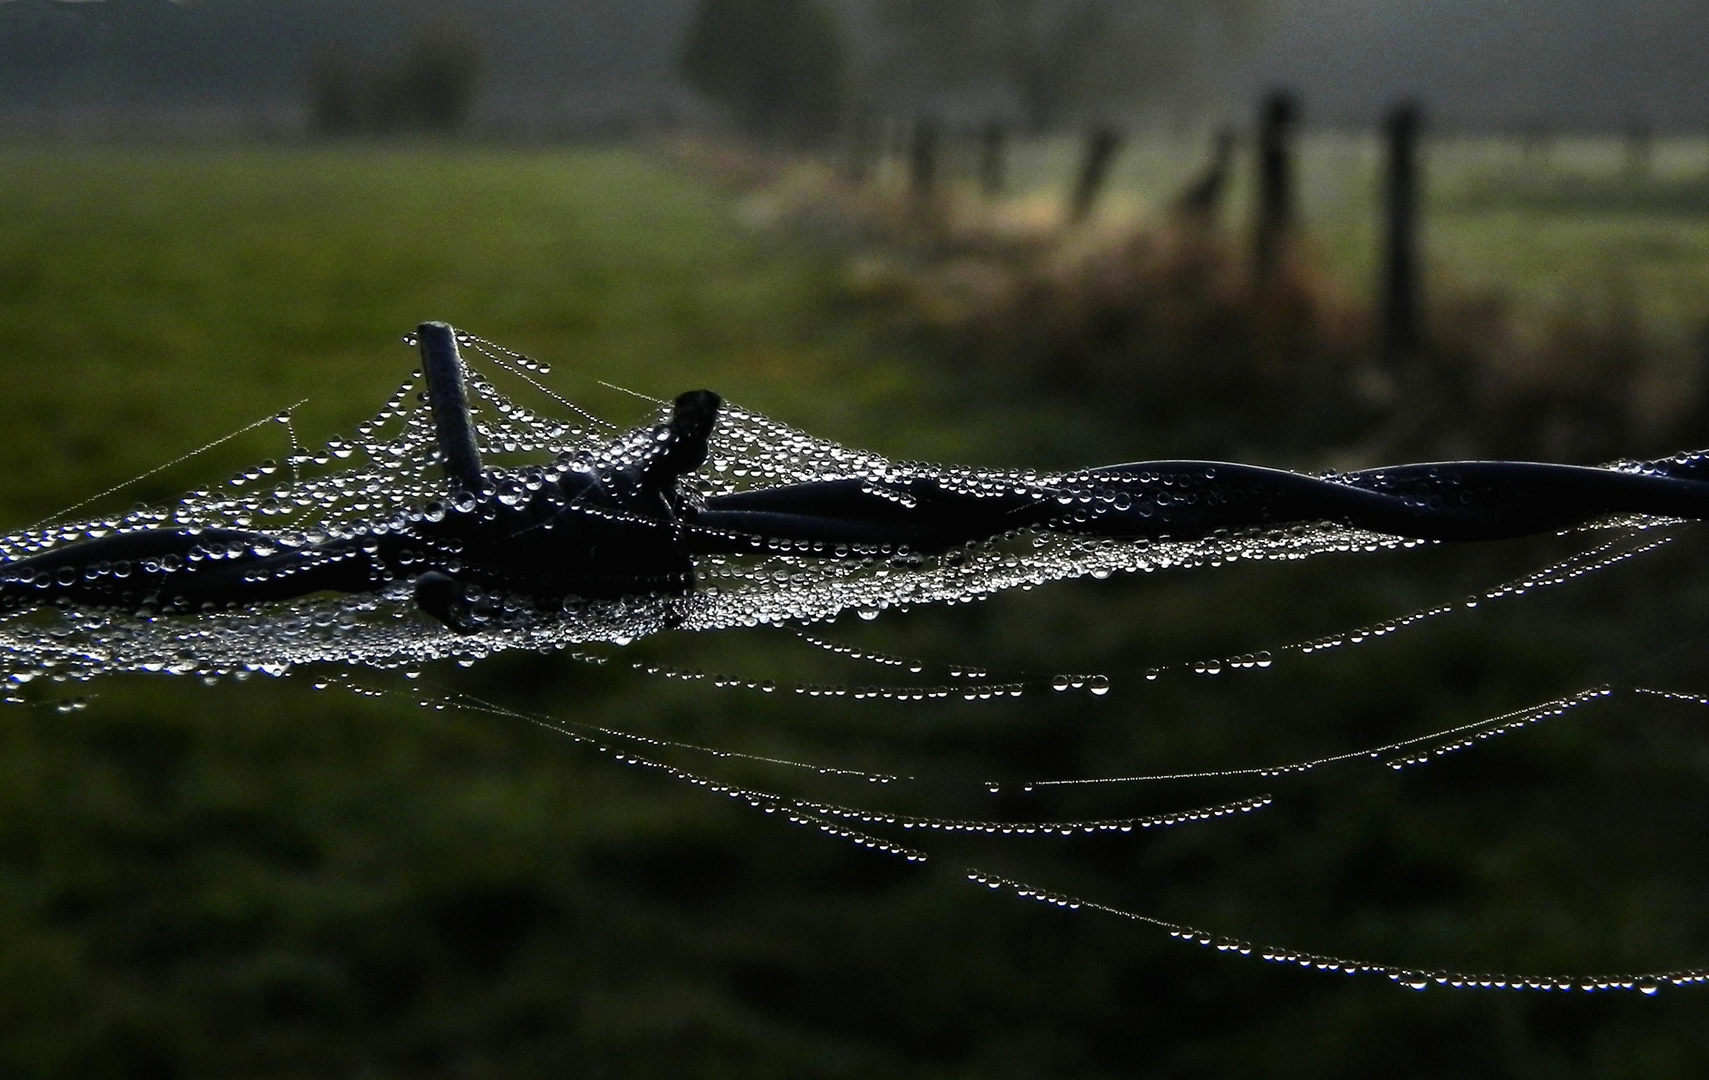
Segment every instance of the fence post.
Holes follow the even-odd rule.
[[[873,171],[876,160],[879,156],[872,118],[868,114],[858,112],[850,116],[845,125],[843,135],[844,163],[847,176],[851,183],[858,184],[865,182]]]
[[[1110,127],[1098,127],[1088,134],[1070,204],[1070,221],[1077,222],[1083,220],[1090,212],[1107,181],[1111,165],[1121,145],[1121,135]]]
[[[1217,132],[1212,153],[1202,172],[1182,190],[1175,202],[1176,211],[1200,223],[1210,223],[1215,220],[1226,188],[1235,146],[1236,136],[1232,128],[1224,127]]]
[[[979,172],[982,194],[988,198],[995,198],[1003,194],[1006,176],[1006,154],[1008,133],[1005,123],[994,120],[987,123],[982,130],[980,138],[980,155]]]
[[[1270,281],[1278,270],[1281,248],[1296,218],[1291,138],[1298,111],[1297,101],[1289,91],[1277,90],[1267,95],[1261,107],[1257,149],[1257,217],[1255,228],[1254,270],[1256,279],[1262,284]]]
[[[1553,129],[1540,121],[1526,126],[1520,134],[1520,152],[1522,161],[1528,165],[1547,165],[1551,162],[1554,140]]]
[[[1422,343],[1418,232],[1420,189],[1417,144],[1423,117],[1418,104],[1404,101],[1391,111],[1385,125],[1387,165],[1385,199],[1385,243],[1381,274],[1381,354],[1389,362],[1401,361],[1416,352]]]
[[[1628,122],[1625,132],[1625,165],[1628,176],[1633,179],[1643,179],[1651,173],[1654,154],[1654,131],[1648,124],[1640,120],[1634,119]]]
[[[444,322],[431,321],[420,324],[417,334],[431,413],[433,417],[443,470],[454,483],[472,491],[479,489],[483,472],[475,440],[465,387],[463,365],[453,328]]]
[[[915,197],[922,200],[930,197],[936,183],[937,163],[939,144],[939,130],[937,122],[929,117],[921,117],[915,122],[909,147],[909,167],[910,187]]]

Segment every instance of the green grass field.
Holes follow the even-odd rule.
[[[1251,818],[1121,838],[933,843],[944,859],[913,869],[609,760],[527,724],[314,691],[296,675],[278,683],[161,679],[29,688],[42,707],[0,709],[0,1075],[27,1077],[701,1077],[1696,1076],[1709,1058],[1698,989],[1640,997],[1426,993],[1228,958],[1113,919],[1066,913],[968,887],[956,858],[1250,939],[1431,967],[1616,971],[1709,962],[1709,750],[1697,712],[1620,708],[1553,723],[1425,771],[1278,783],[1279,807]],[[511,150],[420,146],[296,149],[0,150],[0,306],[11,398],[0,432],[0,521],[19,527],[299,400],[303,436],[319,441],[368,416],[414,362],[397,337],[423,318],[443,318],[552,363],[554,387],[620,416],[641,412],[600,378],[660,396],[703,384],[807,429],[908,458],[1014,459],[1013,417],[958,400],[931,357],[843,289],[847,252],[742,224],[738,199],[664,154],[631,149]],[[977,780],[1269,763],[1442,727],[1613,678],[1690,681],[1708,592],[1702,537],[1691,534],[1657,558],[1516,602],[1483,606],[1390,641],[1269,672],[982,706],[907,707],[737,694],[534,655],[427,676],[560,716],[799,760]],[[833,628],[835,636],[880,649],[1035,670],[1112,671],[1265,647],[1458,597],[1549,561],[1573,542],[1551,537],[1476,551],[1436,550],[1066,584],[978,605]],[[801,682],[874,680],[780,633],[664,636],[615,655]],[[1146,812],[1214,791],[1077,798],[925,792],[921,808],[949,815]],[[271,424],[111,498],[160,498],[282,449]],[[1533,291],[1562,257],[1505,248],[1467,216],[1464,235],[1485,261],[1452,273]],[[1685,297],[1704,270],[1700,219],[1672,210],[1642,225],[1683,245],[1656,265]],[[872,786],[727,763],[731,778],[805,795],[872,803]],[[1356,207],[1331,227],[1321,178],[1307,200],[1325,248],[1357,277]],[[1585,237],[1636,234],[1626,215],[1575,214],[1584,231],[1556,222],[1547,241],[1600,266]],[[1503,205],[1517,245],[1544,210]],[[1655,309],[1684,328],[1703,312],[1684,300]],[[1537,193],[1557,221],[1574,188]],[[53,699],[76,694],[88,708],[61,714]]]
[[[100,488],[304,398],[304,433],[322,438],[362,417],[413,365],[398,337],[424,319],[442,318],[556,363],[559,387],[595,405],[635,414],[634,406],[597,385],[603,379],[662,397],[708,384],[739,400],[849,435],[908,430],[929,444],[938,438],[897,402],[907,397],[906,368],[874,346],[859,319],[835,317],[838,262],[783,238],[750,234],[728,219],[722,194],[670,167],[618,152],[541,153],[423,150],[70,152],[6,151],[0,165],[15,203],[0,225],[0,323],[6,327],[14,403],[0,467],[9,480],[2,502],[11,520],[55,510],[70,495]],[[178,489],[164,480],[146,489],[157,496]]]

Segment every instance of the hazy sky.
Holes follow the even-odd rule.
[[[299,95],[305,60],[316,47],[335,43],[378,55],[394,44],[426,12],[453,10],[482,33],[493,62],[487,108],[549,106],[590,93],[655,98],[675,92],[672,65],[693,0],[358,0],[0,0],[0,105],[70,103],[290,103]],[[1302,90],[1310,120],[1363,123],[1401,94],[1422,98],[1440,123],[1498,127],[1543,122],[1565,127],[1614,128],[1634,119],[1692,131],[1709,128],[1709,0],[1273,0],[1269,30],[1257,55],[1229,76],[1207,76],[1209,111],[1237,109],[1257,86],[1284,82]]]
[[[1567,126],[1619,127],[1630,118],[1691,130],[1709,129],[1709,2],[1696,0],[1283,0],[1277,4],[1276,29],[1256,66],[1263,77],[1299,85],[1318,116],[1349,122],[1375,113],[1386,102],[1403,95],[1418,95],[1437,115],[1476,126],[1553,119]]]

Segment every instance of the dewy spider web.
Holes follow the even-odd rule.
[[[1066,579],[1256,560],[1298,560],[1315,554],[1420,546],[1424,543],[1328,524],[1309,524],[1188,540],[1115,540],[1041,531],[1019,533],[932,557],[892,550],[857,559],[814,543],[774,539],[752,554],[700,556],[692,594],[567,603],[560,613],[509,606],[491,628],[460,635],[417,611],[407,581],[375,594],[313,596],[247,609],[167,617],[66,604],[0,614],[0,667],[11,702],[35,678],[75,683],[120,672],[279,676],[306,664],[416,672],[426,663],[449,659],[469,663],[510,648],[565,653],[599,664],[610,660],[583,647],[624,644],[667,628],[695,631],[767,626],[791,628],[810,645],[897,673],[948,675],[950,683],[854,687],[797,685],[797,695],[909,700],[994,700],[1036,689],[1108,691],[1108,676],[1006,673],[867,652],[826,639],[813,628],[851,610],[871,619],[888,608],[963,603]],[[169,505],[67,524],[38,526],[0,538],[0,558],[22,559],[67,543],[137,529],[231,529],[265,533],[283,547],[406,528],[414,516],[432,516],[460,494],[440,476],[435,428],[418,371],[351,437],[308,453],[295,444],[282,466],[269,460]],[[1273,798],[1261,792],[1197,808],[1134,816],[1024,823],[911,815],[788,797],[720,781],[634,751],[681,751],[890,783],[934,781],[738,754],[531,715],[446,692],[422,703],[518,717],[550,728],[630,764],[650,768],[885,853],[922,861],[926,854],[866,830],[1058,836],[1164,827],[1262,810]],[[1051,474],[892,463],[879,455],[836,445],[739,407],[725,406],[714,429],[705,466],[683,481],[700,498],[823,479],[858,480],[880,497],[908,500],[898,476],[930,476],[948,490],[987,492],[1051,481]],[[546,460],[600,454],[616,430],[538,382],[546,366],[473,336],[459,335],[459,345],[547,396],[566,417],[553,420],[510,401],[479,369],[468,372],[476,441],[483,456]],[[1146,670],[1143,676],[1270,668],[1276,659],[1378,639],[1464,607],[1570,581],[1653,550],[1672,538],[1633,536],[1668,521],[1635,517],[1597,522],[1617,538],[1459,603],[1437,605],[1371,626],[1249,654]],[[1609,696],[1602,686],[1515,712],[1388,744],[1292,762],[1186,772],[1090,778],[1039,778],[1021,787],[1123,785],[1193,779],[1274,779],[1362,761],[1399,769],[1420,764]],[[1115,914],[1224,951],[1348,973],[1379,973],[1407,985],[1609,989],[1704,982],[1703,971],[1616,977],[1482,976],[1430,973],[1281,949],[1260,949],[1173,923],[1043,890],[968,866],[969,880],[1053,904]],[[770,682],[634,663],[653,673],[770,693]],[[541,483],[542,466],[507,473],[519,501]],[[1127,498],[1119,487],[1075,495],[1081,503]],[[397,693],[363,686],[347,674],[334,679],[360,693]],[[84,572],[123,575],[124,566],[100,564]],[[234,557],[214,543],[199,558]]]
[[[326,662],[395,669],[448,658],[477,659],[506,649],[553,650],[594,642],[625,644],[670,626],[689,631],[825,622],[851,610],[870,618],[888,607],[978,601],[1002,591],[1067,579],[1210,564],[1237,559],[1295,559],[1326,552],[1416,545],[1411,541],[1328,525],[1305,525],[1190,541],[1126,541],[1042,533],[1020,535],[942,555],[832,559],[820,544],[776,539],[754,555],[702,556],[695,593],[680,597],[643,596],[573,605],[545,617],[516,607],[493,630],[456,635],[416,612],[406,583],[375,595],[311,597],[252,611],[209,612],[197,620],[161,619],[72,606],[44,619],[28,613],[0,620],[0,646],[11,678],[52,670],[75,679],[129,670],[220,675],[242,670],[278,674],[300,664]],[[407,525],[410,516],[438,514],[452,493],[439,474],[433,422],[417,372],[350,439],[333,439],[321,449],[243,470],[221,485],[190,492],[174,505],[139,509],[123,515],[32,529],[0,537],[0,558],[20,559],[62,544],[133,529],[162,528],[261,530],[294,547]],[[859,479],[896,500],[909,497],[890,486],[898,467],[878,454],[841,447],[739,407],[726,406],[714,430],[705,467],[684,482],[702,497],[827,478]],[[483,455],[562,456],[599,453],[611,440],[611,427],[580,412],[573,420],[550,420],[508,400],[477,368],[468,373],[477,440]],[[1037,473],[907,465],[912,475],[929,474],[951,489],[975,491],[1048,479]],[[524,375],[541,365],[464,334],[459,343],[500,367]],[[519,500],[541,482],[539,468],[509,478]]]

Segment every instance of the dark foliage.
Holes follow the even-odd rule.
[[[369,110],[367,77],[356,57],[343,50],[326,49],[316,54],[312,62],[308,78],[308,103],[311,128],[324,135],[344,135],[359,131],[365,124]]]
[[[427,23],[412,35],[395,66],[382,76],[379,88],[379,121],[382,128],[418,128],[441,132],[454,130],[465,121],[474,102],[484,67],[483,51],[474,33],[459,23],[448,19]]]
[[[848,58],[844,32],[832,11],[817,0],[702,0],[691,24],[679,64],[693,89],[723,108],[750,134],[766,139],[808,143],[835,131],[845,105]]]
[[[485,54],[479,36],[465,24],[448,17],[421,24],[389,62],[369,65],[348,50],[324,49],[317,53],[309,71],[307,88],[311,129],[320,134],[333,136],[363,133],[425,132],[448,133],[463,127],[477,98],[485,73]]]

